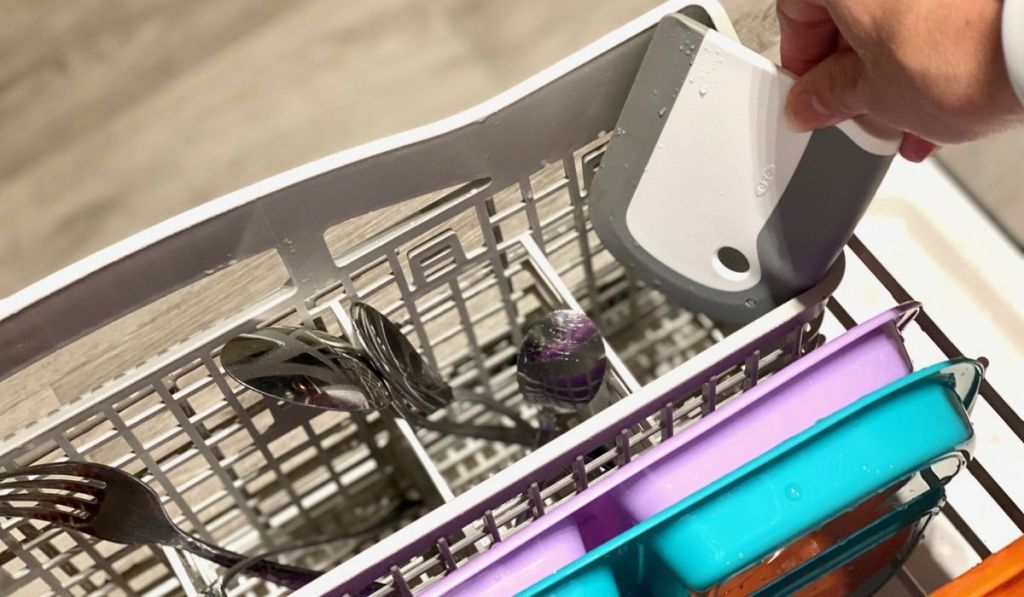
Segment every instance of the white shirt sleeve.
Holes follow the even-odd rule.
[[[1004,0],[1001,32],[1004,55],[1011,82],[1016,93],[1022,104],[1024,104],[1024,0]]]

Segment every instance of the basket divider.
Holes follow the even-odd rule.
[[[416,469],[428,482],[426,486],[435,494],[424,496],[424,500],[428,502],[443,503],[448,502],[454,499],[454,494],[441,473],[430,457],[409,423],[403,419],[393,418],[394,425],[413,456],[416,464]],[[420,488],[425,486],[421,483]]]
[[[530,235],[523,235],[518,239],[525,249],[530,260],[538,275],[539,281],[545,284],[546,290],[563,302],[565,307],[582,312],[583,310],[554,268]],[[642,386],[629,370],[613,348],[606,341],[605,346],[607,359],[612,373],[622,385],[628,395],[639,390]]]

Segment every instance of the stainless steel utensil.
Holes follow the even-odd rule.
[[[0,475],[0,516],[34,519],[50,523],[104,540],[122,544],[154,544],[182,549],[230,569],[245,560],[245,556],[225,550],[189,535],[174,524],[160,503],[158,495],[145,483],[124,471],[104,465],[84,462],[62,462],[32,466]],[[322,574],[316,571],[260,559],[247,567],[247,573],[289,588],[301,587]]]
[[[452,389],[435,369],[427,363],[398,327],[379,311],[365,303],[355,301],[350,310],[356,335],[364,350],[368,353],[393,392],[393,397],[403,411],[427,415],[450,404],[454,399]]]
[[[452,388],[430,364],[426,362],[397,326],[381,313],[365,303],[355,302],[350,309],[357,337],[391,390],[396,409],[416,425],[441,432],[532,446],[536,444],[537,430],[521,418],[516,411],[496,401],[462,388]],[[454,401],[473,402],[501,415],[513,423],[513,427],[469,424],[427,418],[429,414],[452,403]]]
[[[241,334],[227,342],[221,352],[221,362],[228,374],[245,386],[263,395],[320,409],[350,412],[368,412],[382,408],[391,402],[391,396],[384,384],[368,363],[364,353],[345,341],[323,332],[299,327],[271,327]]]
[[[261,561],[292,552],[306,550],[345,540],[357,539],[382,530],[392,525],[412,508],[422,505],[418,502],[403,499],[387,510],[383,516],[377,516],[361,529],[333,535],[327,538],[274,549],[248,557],[224,571],[217,583],[211,584],[206,593],[207,597],[222,597],[228,595],[228,588],[236,576],[247,573],[248,569]],[[377,591],[384,586],[375,581],[351,597],[364,597]]]

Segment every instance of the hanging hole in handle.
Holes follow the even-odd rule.
[[[716,253],[714,259],[714,265],[719,274],[730,280],[738,281],[747,277],[751,269],[750,263],[746,256],[736,248],[729,246],[722,246]]]

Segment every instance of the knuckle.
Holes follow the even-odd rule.
[[[852,56],[844,59],[842,64],[837,68],[829,69],[826,82],[827,86],[831,93],[832,110],[844,115],[853,116],[860,112],[859,89],[861,77],[861,70]]]

